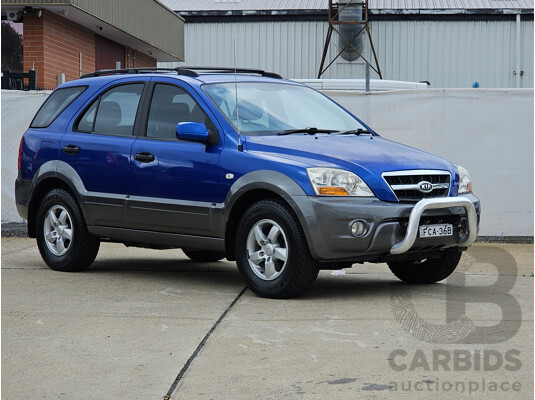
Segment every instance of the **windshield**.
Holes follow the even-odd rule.
[[[312,89],[304,86],[278,83],[238,82],[238,98],[239,106],[236,110],[236,94],[235,83],[205,84],[203,89],[236,130],[238,129],[237,118],[239,113],[239,126],[241,134],[253,136],[272,135],[291,130],[303,130],[307,128],[316,128],[317,133],[330,131],[341,132],[352,130],[365,129],[359,122],[344,110],[326,97]]]

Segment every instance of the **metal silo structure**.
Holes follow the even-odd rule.
[[[366,62],[366,65],[371,67],[379,76],[382,80],[382,75],[373,43],[369,27],[368,10],[368,0],[348,0],[337,2],[329,1],[328,21],[329,25],[321,62],[318,74],[318,78],[340,57],[347,61],[351,62],[361,58]],[[337,55],[333,58],[325,68],[324,67],[333,31],[338,33],[340,50]],[[374,60],[374,66],[363,56],[364,44],[364,35],[368,38],[373,56]]]

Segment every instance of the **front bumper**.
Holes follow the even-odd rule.
[[[345,198],[304,196],[296,200],[302,214],[302,222],[313,258],[320,260],[378,261],[400,257],[410,258],[411,254],[419,254],[454,247],[466,248],[476,239],[479,224],[480,202],[478,198],[469,193],[459,197],[426,199],[416,203],[394,203],[381,201],[375,198]],[[433,238],[418,238],[418,226],[433,223],[451,223],[454,227],[452,236]],[[362,237],[356,237],[351,234],[351,224],[357,220],[365,220],[370,228]]]

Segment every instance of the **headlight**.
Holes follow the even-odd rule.
[[[459,194],[471,192],[472,190],[472,183],[471,181],[469,172],[463,167],[459,165],[457,167],[459,174],[459,188],[458,192]]]
[[[354,173],[340,169],[330,168],[317,168],[308,168],[307,171],[310,181],[317,195],[326,196],[374,196],[374,194],[363,180]]]

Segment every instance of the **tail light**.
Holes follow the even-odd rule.
[[[18,170],[20,173],[21,169],[21,163],[22,147],[24,138],[21,138],[20,145],[19,144],[18,161]]]

